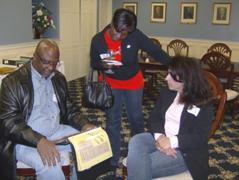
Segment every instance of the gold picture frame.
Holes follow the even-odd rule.
[[[212,23],[215,24],[228,25],[230,22],[231,7],[231,3],[214,3],[213,6],[213,19]]]
[[[137,9],[138,7],[137,2],[126,2],[124,3],[123,4],[123,8],[124,8],[133,12],[134,12],[135,15],[137,15]]]
[[[151,6],[151,18],[150,22],[163,23],[167,22],[166,21],[166,17],[167,3],[165,2],[161,2],[163,3],[152,3]]]
[[[183,24],[196,24],[197,14],[197,3],[185,2],[183,3],[181,3],[181,7],[180,22]]]

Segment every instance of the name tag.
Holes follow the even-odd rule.
[[[102,53],[104,54],[100,54],[101,59],[109,58],[110,56],[110,54],[108,53]]]
[[[127,45],[127,49],[131,48],[131,45]]]
[[[187,109],[187,112],[192,114],[197,117],[199,112],[200,112],[200,108],[196,107],[198,106],[192,105],[194,106],[190,109]]]
[[[53,102],[57,102],[57,99],[55,94],[53,94],[53,99],[52,97]]]

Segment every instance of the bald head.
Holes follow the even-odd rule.
[[[32,63],[34,68],[42,75],[46,78],[54,71],[55,71],[56,67],[59,62],[59,57],[60,55],[59,48],[56,42],[52,40],[46,39],[42,39],[37,45],[34,54]]]
[[[58,45],[57,44],[55,41],[48,39],[44,39],[40,41],[36,47],[35,52],[39,53],[40,55],[49,54],[56,56],[58,56],[58,58],[60,54]]]

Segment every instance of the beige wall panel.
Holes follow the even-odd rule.
[[[80,11],[80,7],[79,9],[80,5],[80,0],[73,0],[73,11],[74,13],[78,13],[79,15]]]
[[[99,18],[98,16],[99,24],[99,31],[101,31],[106,25],[110,23],[112,16],[112,0],[100,0],[99,3]]]
[[[74,38],[73,37],[73,27],[75,26],[74,23],[74,14],[72,13],[65,13],[60,15],[60,39],[62,43],[70,43],[72,42]]]
[[[60,3],[60,40],[62,55],[62,57],[65,62],[65,69],[67,80],[75,79],[86,75],[88,71],[89,67],[89,60],[90,42],[92,37],[96,32],[96,16],[97,0],[71,0],[68,5],[68,0],[61,0]]]
[[[59,0],[60,4],[60,10],[62,13],[67,12],[72,12],[72,11],[74,8],[74,1],[76,0]]]
[[[63,62],[64,60],[64,65],[65,75],[68,81],[69,80],[75,79],[73,78],[75,73],[72,71],[72,67],[75,65],[74,58],[74,53],[72,48],[64,48],[64,52],[65,53],[61,53],[61,57],[60,57]],[[62,52],[62,50],[60,51]]]

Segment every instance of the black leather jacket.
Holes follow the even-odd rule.
[[[14,150],[15,144],[21,144],[33,147],[36,147],[39,140],[44,136],[33,130],[26,124],[32,111],[34,99],[34,95],[33,86],[31,78],[31,65],[32,64],[28,63],[2,80],[0,95],[0,129],[0,177],[5,180],[16,179],[16,160]],[[52,78],[52,81],[55,92],[60,110],[60,120],[62,124],[67,124],[72,126],[80,130],[82,126],[88,122],[80,118],[79,109],[78,107],[73,105],[69,98],[67,84],[65,77],[59,72],[57,70],[55,74]]]

